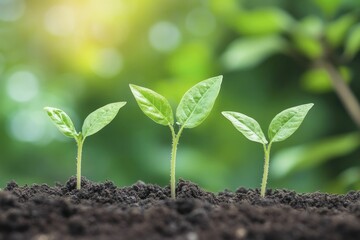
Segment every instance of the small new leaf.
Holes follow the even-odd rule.
[[[77,133],[75,129],[74,125],[70,118],[65,112],[60,109],[55,108],[51,107],[45,107],[44,109],[47,113],[51,120],[59,130],[62,133],[66,136],[71,138],[75,138],[77,137]]]
[[[82,127],[82,133],[84,138],[94,134],[99,131],[107,125],[114,119],[118,112],[120,108],[124,106],[127,102],[117,102],[115,103],[111,103],[104,106],[96,110],[88,115],[85,120]]]
[[[281,112],[274,117],[270,124],[268,132],[270,142],[277,142],[282,141],[286,139],[292,135],[299,127],[307,114],[314,104],[310,103],[311,104],[307,104],[301,105],[287,109]]]
[[[232,123],[235,128],[239,131],[247,138],[252,141],[257,142],[264,144],[267,144],[268,142],[258,122],[254,119],[243,114],[235,112],[225,111],[221,113]]]
[[[130,84],[130,88],[140,108],[144,113],[144,114],[157,123],[165,126],[169,125],[173,125],[174,121],[174,118],[171,106],[170,105],[166,98],[152,90],[142,87]]]
[[[176,117],[179,124],[185,128],[193,128],[197,126],[203,122],[207,117],[210,113],[220,90],[222,79],[222,75],[202,81],[191,88],[185,93],[180,102],[177,108],[176,113]]]

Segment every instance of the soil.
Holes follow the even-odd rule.
[[[140,182],[128,187],[118,188],[111,182],[95,183],[83,178],[81,190],[76,190],[76,183],[75,178],[71,178],[65,185],[57,184],[53,187],[46,185],[18,186],[15,182],[10,182],[0,194],[0,239],[9,240],[28,239],[32,240],[103,239],[172,239],[176,240],[229,239],[254,239],[258,240],[271,239],[277,240],[288,239],[327,239],[331,240],[342,239],[360,239],[360,192],[352,191],[345,195],[334,195],[321,193],[299,194],[295,192],[286,190],[268,190],[265,198],[261,198],[258,189],[252,189],[240,188],[234,192],[226,190],[217,194],[204,191],[192,182],[180,180],[177,186],[177,200],[170,200],[170,188]]]

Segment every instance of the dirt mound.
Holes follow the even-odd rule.
[[[289,239],[360,239],[360,192],[350,192],[345,195],[335,195],[319,193],[301,194],[285,190],[268,190],[266,198],[262,199],[258,190],[239,188],[236,192],[226,191],[215,194],[204,191],[197,185],[188,181],[180,180],[177,186],[177,200],[170,200],[170,189],[140,182],[128,187],[118,188],[111,182],[95,183],[83,178],[81,190],[76,190],[75,178],[71,178],[65,185],[56,184],[53,188],[46,185],[19,186],[14,182],[10,182],[0,194],[0,239],[14,240],[19,239],[44,240],[89,239],[177,239],[191,240],[214,239],[272,239],[276,240]]]

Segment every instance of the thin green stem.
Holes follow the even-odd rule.
[[[83,139],[82,135],[79,135],[78,139],[77,137],[76,140],[78,149],[77,154],[77,176],[76,174],[77,179],[77,183],[76,187],[77,189],[81,189],[81,166],[82,154],[82,150],[84,141],[84,137]]]
[[[270,151],[271,145],[272,143],[270,142],[267,147],[265,144],[263,145],[264,149],[264,156],[265,154],[264,161],[264,169],[262,181],[261,188],[261,197],[265,197],[266,188],[268,176],[269,168]]]
[[[180,127],[180,128],[177,134],[176,134],[174,129],[172,125],[169,125],[172,135],[172,145],[171,160],[170,179],[171,198],[174,199],[176,199],[176,180],[175,175],[176,161],[177,147],[179,140],[180,137],[183,130],[183,127]]]

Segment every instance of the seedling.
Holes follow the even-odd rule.
[[[170,172],[171,180],[170,178],[171,198],[176,199],[175,186],[175,171],[176,161],[177,145],[182,132],[183,132],[184,128],[193,128],[201,124],[207,117],[210,113],[220,90],[222,80],[222,76],[217,76],[203,81],[190,88],[183,96],[176,110],[176,123],[180,129],[175,134],[174,123],[174,117],[172,109],[166,98],[150,89],[130,84],[130,88],[140,108],[144,113],[144,114],[157,123],[165,126],[169,126],[172,136],[171,168]]]
[[[127,102],[118,102],[114,103],[108,104],[96,110],[88,115],[85,120],[82,127],[82,132],[77,132],[71,119],[65,112],[60,109],[49,107],[44,108],[51,120],[59,130],[62,133],[67,137],[74,138],[77,144],[77,189],[81,189],[81,168],[82,152],[83,144],[86,138],[87,137],[94,134],[99,131],[107,125],[114,119],[118,112],[120,108],[124,106]]]
[[[291,136],[299,127],[310,109],[312,108],[313,104],[311,103],[290,108],[283,111],[276,115],[272,120],[269,126],[268,132],[269,142],[266,138],[258,122],[254,119],[243,114],[235,112],[225,111],[221,113],[233,124],[235,128],[239,131],[247,138],[252,141],[257,142],[263,144],[265,158],[264,163],[264,169],[261,187],[261,196],[265,197],[266,186],[267,182],[269,166],[270,151],[271,147],[274,142],[279,142],[284,140]]]

